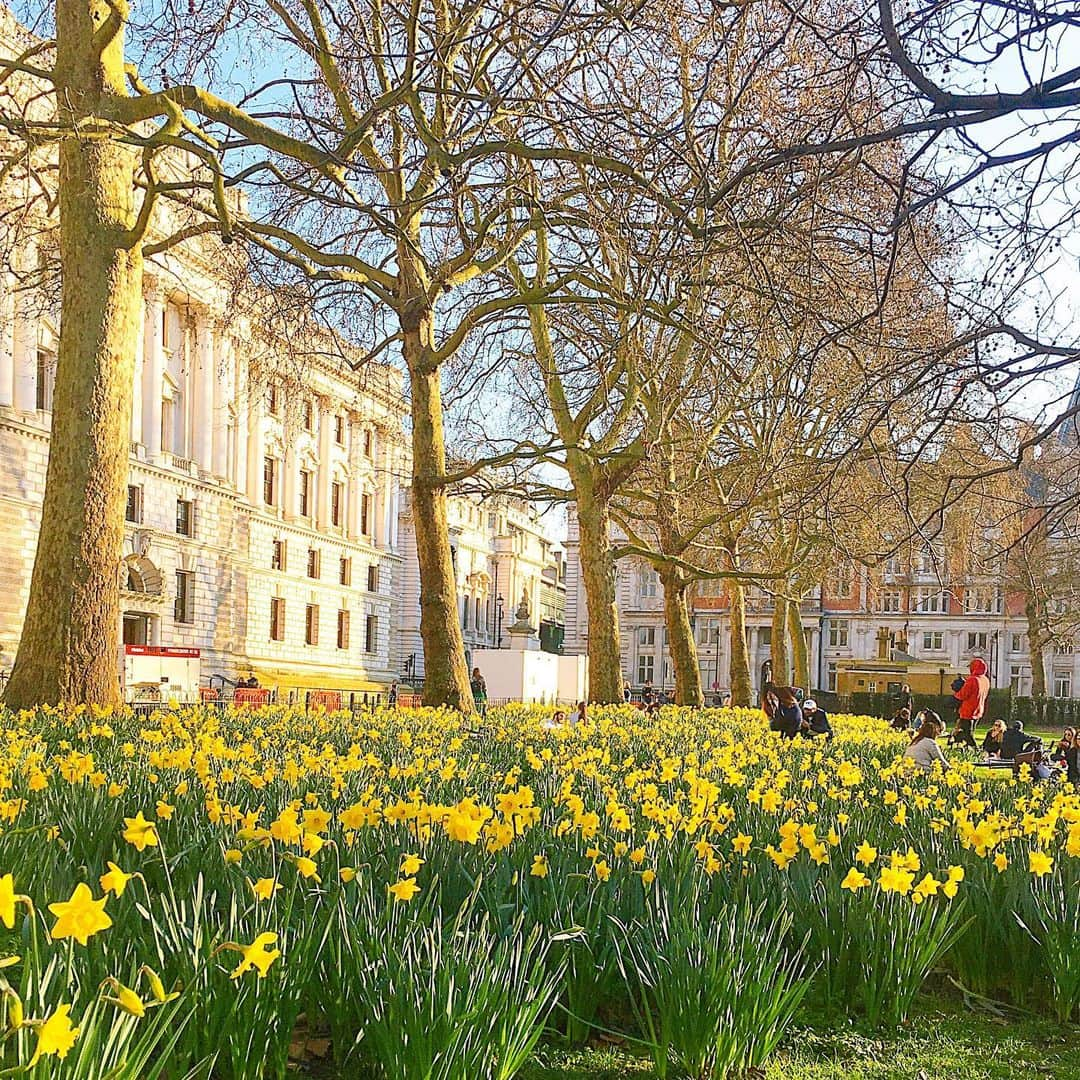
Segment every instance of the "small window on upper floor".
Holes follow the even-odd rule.
[[[189,537],[194,536],[194,508],[192,500],[182,499],[177,499],[176,508],[176,531],[178,535]]]
[[[143,519],[143,486],[128,484],[127,489],[127,499],[125,511],[125,520],[130,523],[141,524]]]

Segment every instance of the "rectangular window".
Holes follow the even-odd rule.
[[[36,400],[35,405],[37,410],[46,411],[51,411],[53,394],[53,364],[47,353],[39,350],[36,356]]]
[[[652,567],[644,566],[639,570],[638,589],[639,600],[652,599],[656,597],[658,593],[659,583],[659,577],[656,571]]]
[[[176,533],[183,536],[192,537],[194,532],[193,528],[194,522],[193,505],[191,500],[177,499],[176,506]]]
[[[304,429],[310,432],[314,430],[314,408],[311,399],[304,399],[302,406],[302,420]]]
[[[1000,590],[990,587],[975,587],[967,590],[965,594],[965,611],[969,613],[998,614],[1002,612],[1002,596]]]
[[[275,417],[279,416],[280,406],[280,398],[278,388],[276,384],[271,383],[267,388],[266,399],[268,414]]]
[[[365,493],[361,496],[360,519],[360,530],[362,535],[366,536],[370,536],[370,495]]]
[[[844,648],[849,645],[850,623],[846,620],[834,620],[829,622],[829,643],[831,647]]]
[[[273,597],[270,602],[270,641],[283,641],[285,636],[285,599],[277,597]]]
[[[318,549],[309,549],[307,559],[307,577],[313,579],[318,579],[320,576],[320,553]]]
[[[836,693],[838,670],[838,666],[836,662],[828,662],[826,671],[827,677],[827,690],[832,693]]]
[[[318,644],[319,631],[319,609],[318,605],[312,604],[307,604],[305,612],[305,643],[310,646],[314,646]]]
[[[370,614],[365,617],[365,646],[364,651],[369,654],[375,653],[377,644],[378,621],[377,616]]]
[[[1010,647],[1010,652],[1019,653],[1025,651],[1026,647],[1025,638],[1024,634],[1015,632],[1011,634]]]
[[[650,647],[655,645],[655,627],[638,627],[638,642],[639,646],[646,646]]]
[[[879,610],[883,613],[899,613],[902,609],[902,595],[900,590],[884,590],[879,595]]]
[[[379,584],[379,568],[377,564],[369,564],[367,575],[367,591],[373,593],[378,592]]]
[[[942,651],[944,648],[944,636],[942,631],[923,632],[923,651]]]
[[[1068,698],[1072,696],[1072,673],[1066,670],[1055,670],[1054,675],[1054,696],[1060,698]]]
[[[351,558],[347,557],[341,557],[339,561],[339,583],[344,586],[351,585]]]
[[[276,462],[273,457],[268,456],[264,458],[263,481],[263,501],[266,506],[275,506],[277,502]]]
[[[287,541],[280,539],[275,539],[273,542],[271,562],[271,569],[281,571],[287,570]]]
[[[462,598],[462,628],[467,631],[470,627],[470,619],[471,609],[469,597],[466,596]]]
[[[190,571],[178,570],[176,574],[176,593],[174,607],[174,617],[176,622],[186,624],[194,623],[194,573]]]
[[[914,611],[921,613],[948,613],[947,593],[939,589],[929,588],[920,588],[915,593]]]
[[[1066,656],[1075,654],[1076,649],[1074,640],[1070,638],[1065,638],[1055,643],[1054,651],[1056,655]]]
[[[130,523],[141,524],[143,514],[143,490],[141,486],[128,484],[127,489],[127,499],[125,511],[125,520]]]
[[[884,571],[887,576],[894,577],[901,575],[901,562],[899,554],[894,554],[885,558],[884,565]]]
[[[988,632],[968,632],[967,637],[967,647],[968,651],[981,650],[985,652],[988,648],[989,637]]]
[[[366,457],[371,458],[373,453],[373,432],[369,429],[364,430],[363,447],[363,452]]]
[[[829,577],[828,592],[831,597],[842,599],[850,598],[852,594],[853,584],[852,566],[848,563],[843,563],[833,569]]]
[[[1030,669],[1022,665],[1011,665],[1010,670],[1010,687],[1013,694],[1019,696],[1026,696],[1030,691]]]
[[[350,614],[348,610],[342,609],[338,611],[337,620],[337,649],[346,651],[349,647],[349,625]]]
[[[334,436],[336,444],[340,445],[344,445],[345,441],[345,424],[344,417],[340,414],[336,414],[334,420]]]
[[[332,527],[340,527],[342,523],[343,491],[343,484],[339,482],[333,482],[331,485],[331,499],[330,514]]]
[[[653,654],[643,654],[638,656],[637,675],[637,683],[642,684],[648,681],[652,681],[654,677],[655,663],[655,658]]]
[[[299,513],[301,517],[309,517],[311,513],[312,473],[307,470],[301,470],[299,477]]]

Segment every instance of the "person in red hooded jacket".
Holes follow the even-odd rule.
[[[964,744],[976,749],[978,748],[973,736],[973,729],[976,722],[983,717],[990,687],[990,681],[987,675],[988,667],[982,658],[974,658],[969,665],[969,675],[958,690],[953,691],[958,703],[958,718],[956,728],[950,742]]]

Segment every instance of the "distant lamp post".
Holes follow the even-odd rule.
[[[497,648],[502,649],[502,630],[504,599],[501,594],[496,597],[496,628]]]

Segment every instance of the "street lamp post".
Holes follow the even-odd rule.
[[[502,649],[502,628],[504,599],[501,594],[496,597],[496,624],[497,648]]]

